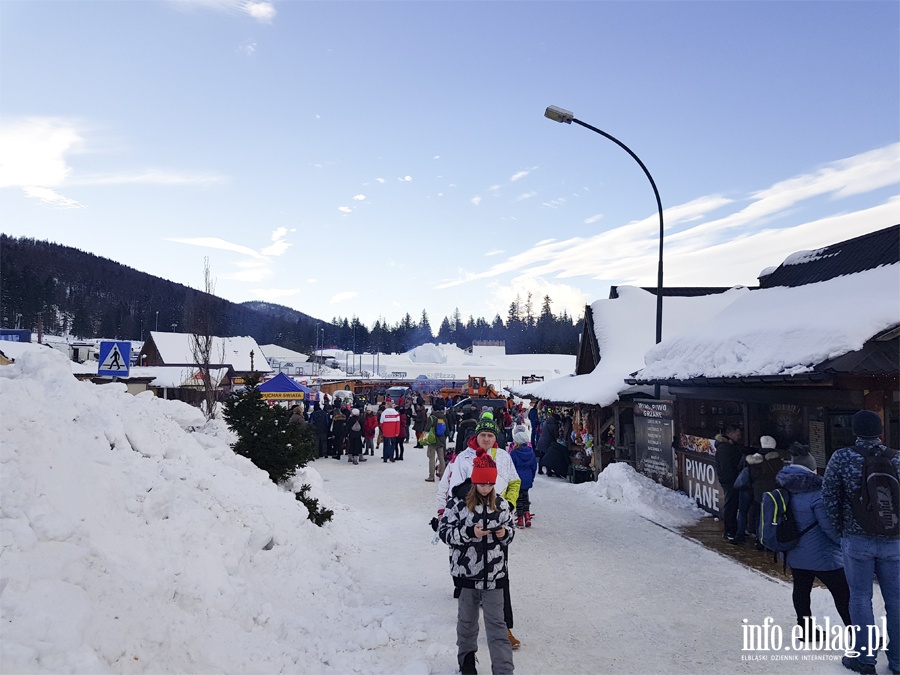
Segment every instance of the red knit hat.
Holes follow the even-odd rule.
[[[473,461],[473,468],[471,478],[472,484],[495,484],[497,479],[497,469],[494,461],[488,453],[482,448],[478,448],[476,452],[476,456]]]

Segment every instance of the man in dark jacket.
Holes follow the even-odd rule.
[[[469,437],[474,434],[474,431],[477,425],[477,420],[475,419],[477,412],[477,407],[473,404],[468,410],[464,411],[462,421],[457,425],[455,446],[457,453],[461,453],[466,449]]]
[[[822,494],[829,519],[842,538],[841,545],[845,572],[850,589],[850,614],[853,625],[858,627],[854,650],[860,654],[856,657],[844,656],[841,662],[846,668],[865,675],[874,675],[878,646],[872,643],[877,626],[872,606],[873,578],[877,578],[884,601],[888,636],[887,659],[891,673],[900,673],[900,531],[898,527],[900,516],[895,501],[892,509],[882,509],[876,513],[885,516],[893,525],[893,534],[873,535],[858,521],[853,504],[861,499],[865,457],[888,457],[896,475],[900,470],[900,460],[896,451],[886,448],[881,442],[883,424],[880,416],[873,411],[861,410],[852,417],[851,428],[856,438],[854,446],[837,450],[830,458],[825,471]],[[893,500],[886,493],[885,505]]]
[[[733,542],[737,536],[737,518],[739,502],[739,490],[734,489],[734,484],[742,467],[742,462],[747,450],[742,444],[742,429],[735,425],[727,425],[724,434],[715,435],[715,446],[716,450],[715,463],[719,481],[725,492],[725,496],[722,514],[724,526],[723,540]]]
[[[327,443],[329,428],[329,421],[327,415],[317,401],[314,405],[313,412],[311,413],[309,423],[314,427],[317,446],[317,454],[320,459],[327,455],[328,449]]]

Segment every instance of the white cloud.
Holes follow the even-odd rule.
[[[351,207],[345,206],[340,206],[342,207],[338,207],[338,210],[343,213],[351,213],[352,211]]]
[[[412,180],[413,180],[411,176],[408,175],[404,177],[399,177],[398,180],[402,182],[412,182]]]
[[[265,256],[253,249],[243,245],[237,244],[215,237],[199,237],[195,238],[169,238],[168,241],[196,246],[229,251],[255,258],[263,259]]]
[[[386,179],[380,177],[375,179],[378,183],[382,183],[382,184],[386,182]]]
[[[238,48],[238,51],[246,56],[252,56],[256,52],[257,46],[255,42],[249,42],[242,45]]]
[[[497,184],[488,187],[486,191],[490,192],[494,192],[498,191],[501,187],[501,185]]]
[[[271,23],[276,14],[275,6],[270,2],[245,2],[243,6],[243,11],[258,21],[265,23]]]
[[[66,154],[80,150],[84,145],[82,133],[73,122],[56,118],[44,118],[32,117],[0,121],[0,187],[23,187],[27,186],[48,187],[61,185],[73,171],[66,161]]]
[[[33,198],[60,209],[84,208],[84,205],[72,199],[60,195],[49,188],[41,187],[35,187],[25,186],[22,191],[29,197]]]
[[[517,172],[510,177],[510,181],[513,182],[517,181],[529,175],[531,171],[525,170]]]
[[[338,293],[332,296],[329,301],[331,304],[335,304],[349,300],[353,299],[359,295],[359,293],[355,291],[347,291]]]
[[[582,222],[587,225],[592,224],[602,219],[603,218],[603,214],[597,214],[587,218]]]
[[[364,201],[366,198],[366,196],[362,194],[358,194],[353,197],[353,200],[360,201]]]
[[[735,242],[742,242],[743,256],[753,259],[754,268],[764,257],[768,262],[758,268],[772,264],[773,248],[748,228],[760,226],[785,211],[795,210],[798,202],[816,195],[842,195],[848,190],[861,191],[861,182],[871,190],[900,182],[900,143],[833,163],[809,174],[784,181],[750,195],[751,204],[731,214],[709,221],[704,220],[706,216],[737,202],[719,195],[709,195],[666,209],[664,215],[667,230],[664,256],[667,280],[680,259],[695,259],[706,256],[719,245],[735,246]],[[574,237],[567,240],[539,242],[485,270],[474,273],[463,271],[456,280],[442,281],[436,288],[446,288],[481,279],[487,279],[515,273],[562,278],[581,276],[624,283],[655,284],[659,229],[658,213],[590,237]],[[817,236],[814,240],[832,243],[900,221],[900,200],[892,200],[879,207],[854,214],[858,221],[842,215],[813,221],[829,236]],[[711,285],[709,280],[703,281],[704,267],[695,261],[687,267],[695,276],[694,285]],[[808,222],[768,232],[780,232],[798,228],[808,233],[815,228]],[[725,269],[732,283],[749,283],[735,281],[736,271],[733,265]],[[747,231],[722,235],[722,230],[733,230],[745,226]],[[760,247],[752,255],[747,247],[751,243]],[[825,225],[839,221],[844,229]],[[721,256],[716,267],[722,268],[721,261]]]
[[[282,226],[273,231],[271,237],[273,244],[261,250],[261,253],[266,256],[281,256],[293,245],[285,241],[285,237],[291,232],[296,231],[296,228],[289,229]]]
[[[538,193],[532,190],[531,192],[523,193],[519,195],[512,200],[513,202],[517,202],[525,200],[534,196]]]
[[[481,203],[482,199],[480,196],[474,196],[470,201],[474,206],[478,206]]]
[[[495,256],[504,253],[504,250],[500,249],[498,250],[493,250],[485,253],[484,255],[487,256]]]
[[[20,187],[26,196],[58,208],[84,208],[83,204],[60,193],[62,186],[82,185],[95,186],[133,184],[179,185],[205,185],[223,182],[224,177],[212,174],[185,174],[155,169],[99,175],[77,174],[67,161],[69,155],[87,150],[87,143],[79,124],[66,119],[50,117],[5,118],[0,124],[0,187]]]
[[[275,6],[272,2],[256,0],[178,0],[172,4],[181,9],[195,7],[205,8],[237,15],[244,14],[262,23],[271,23],[276,14]]]

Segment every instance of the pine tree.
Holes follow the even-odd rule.
[[[250,459],[257,467],[267,472],[274,483],[279,483],[294,475],[297,468],[304,466],[315,457],[313,433],[309,425],[288,424],[288,417],[282,408],[269,406],[262,398],[259,389],[259,375],[254,374],[246,378],[246,390],[232,396],[225,402],[223,416],[231,430],[239,436],[233,447],[235,452]]]

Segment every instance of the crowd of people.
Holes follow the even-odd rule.
[[[723,539],[739,547],[752,540],[759,551],[772,550],[781,554],[786,569],[790,566],[793,586],[792,599],[802,641],[819,642],[829,638],[814,620],[811,609],[811,592],[816,579],[828,589],[842,621],[852,632],[853,653],[841,657],[845,668],[866,675],[874,675],[878,651],[885,644],[874,645],[873,578],[878,580],[886,611],[888,666],[893,675],[900,674],[900,487],[900,460],[896,451],[886,448],[881,441],[883,427],[880,415],[864,409],[853,416],[851,428],[856,439],[853,446],[836,450],[829,460],[823,476],[818,475],[816,462],[806,447],[795,443],[790,449],[791,461],[785,462],[773,436],[761,436],[758,447],[744,446],[742,428],[732,424],[716,437],[716,469],[725,494],[723,513]],[[766,539],[766,529],[784,528],[792,533],[791,538]],[[766,500],[773,503],[767,511]]]
[[[380,450],[383,463],[403,461],[405,444],[427,449],[428,468],[427,482],[437,483],[433,527],[438,538],[448,545],[454,597],[458,599],[457,656],[461,674],[475,675],[480,607],[494,675],[514,673],[513,651],[521,645],[513,634],[513,614],[509,588],[509,547],[518,528],[530,528],[534,517],[530,495],[537,474],[567,478],[572,456],[566,441],[571,422],[561,411],[511,408],[479,409],[475,406],[459,407],[437,396],[428,405],[419,397],[367,406],[365,401],[334,400],[335,405],[293,409],[290,422],[313,426],[319,455],[358,464]],[[760,551],[767,551],[761,528],[766,501],[778,489],[798,534],[792,547],[780,553],[793,578],[792,600],[803,641],[817,642],[828,638],[816,624],[811,609],[811,592],[816,579],[828,588],[844,625],[854,628],[855,656],[843,656],[843,666],[864,675],[874,675],[878,647],[871,648],[873,578],[877,578],[884,600],[888,624],[887,658],[891,674],[900,675],[900,536],[897,486],[900,458],[881,443],[882,419],[871,411],[861,411],[853,417],[854,446],[834,452],[822,477],[807,447],[796,444],[782,452],[772,436],[761,436],[754,447],[745,446],[741,427],[729,426],[716,436],[716,470],[725,494],[723,510],[724,540],[738,547],[751,543]],[[880,510],[888,523],[875,533],[859,505],[865,490],[860,484],[870,461],[882,461],[882,473],[893,471],[891,510]]]

